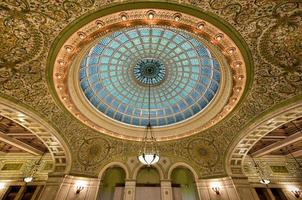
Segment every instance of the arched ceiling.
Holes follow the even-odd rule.
[[[43,154],[48,152],[47,148],[39,138],[23,127],[17,123],[7,118],[0,115],[0,136],[1,134],[0,143],[0,150],[1,152],[10,153],[22,153],[26,152],[31,154],[33,155],[37,155],[41,156]]]
[[[247,88],[243,93],[243,98],[238,99],[237,105],[221,120],[217,120],[210,126],[203,130],[199,130],[184,138],[160,143],[159,148],[162,155],[170,157],[172,161],[189,162],[198,172],[200,177],[222,176],[226,174],[224,161],[227,150],[243,129],[250,126],[260,117],[277,109],[301,100],[302,89],[301,40],[301,24],[302,6],[300,1],[247,1],[243,0],[227,1],[192,1],[158,2],[148,2],[92,1],[34,1],[21,0],[17,2],[3,0],[0,4],[0,28],[1,32],[0,39],[1,46],[0,53],[0,96],[33,111],[53,126],[70,145],[70,151],[72,155],[72,172],[95,176],[100,166],[104,165],[114,159],[121,159],[126,156],[135,156],[140,143],[117,139],[109,134],[100,135],[100,131],[92,127],[96,124],[85,123],[86,119],[81,116],[71,115],[68,106],[64,107],[55,92],[57,88],[50,82],[54,78],[49,67],[54,65],[54,57],[61,50],[54,47],[64,45],[62,37],[67,38],[85,23],[82,19],[87,18],[91,20],[114,13],[135,8],[158,9],[169,9],[175,12],[188,13],[195,17],[209,22],[217,26],[236,43],[246,59],[247,66],[254,66],[247,69]],[[174,20],[174,16],[169,14],[170,21]],[[173,25],[172,21],[169,26]]]

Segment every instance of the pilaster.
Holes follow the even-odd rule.
[[[136,181],[134,180],[126,180],[125,183],[124,196],[124,200],[135,200],[135,195]]]
[[[171,181],[169,180],[161,180],[161,200],[173,200],[173,196],[172,189]]]

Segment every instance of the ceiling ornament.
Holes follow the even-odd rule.
[[[97,138],[93,138],[85,139],[81,144],[77,154],[79,162],[85,166],[86,167],[94,166],[99,164],[107,157],[110,152],[111,148],[110,143],[106,140],[100,137],[95,137]]]
[[[99,132],[123,139],[138,140],[144,136],[136,133],[142,132],[147,120],[143,118],[146,112],[145,105],[141,100],[146,92],[138,93],[144,84],[143,79],[138,79],[138,74],[143,73],[141,65],[148,65],[151,61],[156,63],[158,71],[153,81],[158,88],[162,87],[162,91],[158,90],[158,94],[153,94],[156,100],[162,102],[157,104],[151,119],[155,122],[154,133],[159,141],[175,139],[195,134],[212,126],[229,114],[239,101],[246,85],[246,68],[244,60],[236,44],[222,31],[210,23],[189,15],[161,9],[153,9],[151,20],[149,15],[151,11],[146,9],[138,9],[119,13],[114,13],[94,20],[81,27],[65,41],[58,53],[53,71],[53,81],[57,94],[64,105],[74,116],[87,125]],[[123,40],[127,45],[136,40],[143,50],[131,52],[139,59],[126,59],[123,64],[114,64],[116,58],[105,55],[114,49],[111,45],[121,45]],[[102,85],[98,85],[94,91],[90,89],[91,83],[96,80],[93,74],[103,76],[106,89],[101,91],[109,91],[108,101],[102,97],[103,94],[97,92]],[[116,74],[124,73],[126,75],[115,75],[107,73],[105,68],[99,72],[93,67],[94,57],[102,60],[104,66],[113,66],[109,69],[117,69]],[[172,33],[173,46],[169,56],[167,48],[160,51],[157,50],[166,46],[158,46],[152,51],[152,45],[164,43]],[[177,78],[175,84],[179,86],[184,85],[180,92],[177,87],[167,95],[176,93],[176,96],[156,96],[166,92],[164,86],[173,86],[173,77]],[[127,89],[134,85],[131,81],[136,82],[137,94],[132,94],[134,99],[128,98]],[[130,102],[137,105],[137,109],[128,110],[124,109]],[[214,62],[212,72],[202,66],[209,65],[207,60]],[[141,39],[161,39],[161,42],[145,42]],[[133,36],[127,34],[131,31],[140,35],[137,39]],[[195,70],[188,73],[175,71],[181,69]],[[147,50],[146,45],[150,45],[151,50],[147,54],[141,53]],[[114,56],[123,56],[123,52],[113,52]],[[200,99],[194,100],[194,90]],[[191,106],[192,102],[196,101],[199,106]],[[103,45],[106,51],[101,51],[102,42],[107,45]],[[182,42],[183,46],[176,48],[178,42]],[[203,59],[193,59],[204,54]],[[177,77],[177,74],[185,74],[183,78]],[[124,78],[123,82],[119,82],[119,76]],[[205,95],[204,99],[199,97],[200,93]],[[211,83],[201,83],[208,79]],[[112,77],[117,80],[111,80],[105,77]],[[164,34],[157,37],[152,34]],[[88,68],[93,72],[89,76]],[[119,66],[130,66],[124,69]],[[182,100],[186,95],[190,98]],[[172,68],[173,64],[180,66]],[[193,68],[194,64],[201,66]],[[219,79],[215,74],[217,70]],[[84,81],[79,84],[79,79]],[[198,82],[203,84],[198,87]],[[149,37],[143,37],[145,33]],[[85,63],[89,58],[89,64]],[[120,97],[115,93],[121,93]],[[116,120],[123,123],[115,123]],[[134,52],[138,52],[137,57]],[[190,48],[185,50],[181,48]],[[191,63],[187,63],[191,59]]]

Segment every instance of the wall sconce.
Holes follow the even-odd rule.
[[[33,177],[32,176],[28,176],[24,178],[23,177],[23,181],[26,183],[29,183],[33,181]]]
[[[261,179],[259,182],[262,184],[266,185],[270,183],[270,180],[266,179]]]
[[[220,195],[220,189],[217,185],[216,187],[212,187],[212,190],[217,194],[215,195]]]
[[[296,198],[300,198],[301,194],[301,191],[297,189],[298,190],[293,190],[291,191],[294,195]]]
[[[78,194],[85,188],[86,184],[84,181],[77,181],[75,185],[76,185],[76,194]]]

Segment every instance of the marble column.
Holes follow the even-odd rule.
[[[161,200],[173,200],[173,196],[172,189],[171,181],[169,180],[161,180]]]
[[[135,195],[136,181],[134,180],[126,180],[125,183],[124,196],[123,200],[135,200]]]

